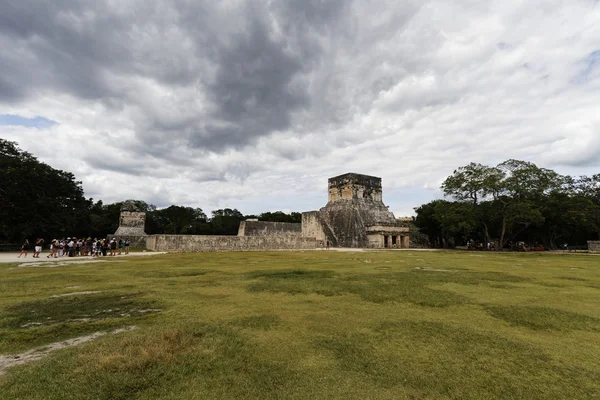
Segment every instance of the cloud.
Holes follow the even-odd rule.
[[[281,207],[296,210],[317,209],[326,202],[326,178],[350,171],[382,176],[385,200],[392,209],[405,214],[426,200],[439,196],[439,183],[456,168],[472,161],[493,165],[509,158],[525,159],[546,167],[577,174],[597,173],[600,132],[597,111],[600,95],[599,48],[600,6],[594,0],[548,1],[542,5],[513,0],[481,2],[463,0],[443,1],[291,0],[157,1],[61,0],[50,2],[8,1],[0,15],[0,110],[0,136],[16,141],[24,148],[55,167],[72,171],[84,184],[85,193],[108,202],[137,197],[161,206],[172,203],[210,208],[231,206],[252,214]]]

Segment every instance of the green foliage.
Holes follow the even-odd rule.
[[[452,247],[458,241],[465,241],[468,236],[475,230],[478,224],[477,213],[477,206],[468,202],[451,202],[443,200],[435,200],[416,209],[417,215],[415,223],[423,233],[429,236],[429,242],[436,247]]]
[[[236,209],[231,209],[227,208],[213,211],[211,220],[212,234],[219,235],[236,235],[238,232],[240,222],[246,218]]]
[[[287,214],[281,211],[274,212],[268,212],[260,214],[257,218],[261,221],[276,222],[301,223],[302,221],[302,214],[298,212],[292,212],[291,214]]]
[[[69,236],[102,238],[114,233],[118,228],[121,209],[124,202],[104,204],[102,200],[85,199],[81,185],[71,173],[55,169],[39,161],[32,155],[19,149],[15,143],[0,138],[0,244],[4,243],[21,244],[27,237],[32,244],[36,237],[45,237],[47,245],[51,239]],[[225,208],[213,211],[209,219],[202,209],[175,205],[160,209],[141,200],[127,200],[140,210],[146,212],[146,222],[145,231],[149,234],[191,234],[236,235],[241,221],[249,217],[244,215],[236,209]],[[260,214],[260,219],[265,221],[282,222],[301,222],[301,213],[286,214],[279,211]]]
[[[75,234],[84,235],[90,222],[90,210],[92,203],[84,198],[81,185],[71,173],[55,169],[46,164],[39,161],[29,153],[19,150],[15,142],[10,142],[0,138],[0,241],[15,242],[21,242],[24,238],[47,237],[56,237],[66,234]]]
[[[530,162],[511,159],[492,167],[474,163],[459,168],[443,182],[441,187],[445,195],[454,198],[455,202],[437,200],[417,208],[416,226],[429,236],[432,243],[439,247],[450,247],[470,241],[482,242],[497,241],[501,248],[517,241],[524,241],[533,244],[542,244],[547,248],[558,248],[566,241],[571,245],[585,245],[587,240],[597,238],[600,230],[600,176],[574,178],[569,176],[562,176],[552,170],[541,168]]]
[[[172,205],[166,208],[152,211],[147,214],[146,232],[149,234],[159,233],[172,234],[199,234],[204,233],[209,230],[206,214],[199,208],[185,207]]]
[[[502,170],[496,167],[490,167],[475,163],[471,163],[468,165],[460,168],[454,171],[453,175],[449,176],[442,184],[442,188],[445,194],[464,201],[471,201],[476,205],[480,200],[496,193],[500,190],[500,183],[505,176]]]

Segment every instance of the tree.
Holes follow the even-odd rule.
[[[499,168],[486,166],[476,163],[470,163],[469,165],[459,168],[450,176],[444,181],[441,187],[445,195],[453,197],[460,201],[472,201],[475,206],[479,201],[490,195],[492,195],[500,189],[500,183],[504,177],[504,173]]]
[[[478,225],[478,221],[475,211],[475,206],[468,202],[451,202],[444,200],[435,200],[416,209],[417,216],[414,223],[421,232],[429,237],[429,241],[436,247],[453,247],[458,243],[464,243],[469,239],[476,236],[476,229]]]
[[[83,235],[90,221],[90,210],[92,202],[85,199],[81,185],[71,173],[55,169],[46,164],[39,161],[32,155],[19,149],[15,143],[0,138],[0,240],[15,242],[22,240],[22,236],[31,238],[38,236],[47,238],[60,236],[66,234]]]
[[[245,219],[244,215],[236,209],[231,209],[227,208],[212,211],[212,217],[210,221],[211,225],[213,229],[213,233],[217,235],[237,235],[239,227],[240,222]]]
[[[486,218],[486,211],[490,212],[490,207],[481,207],[481,201],[490,198],[496,198],[502,190],[502,182],[505,177],[505,173],[500,169],[496,167],[491,167],[475,163],[470,163],[469,165],[459,168],[450,176],[444,181],[441,187],[445,195],[453,197],[460,201],[467,201],[472,202],[473,206],[471,214],[476,217],[483,228],[486,241],[491,241],[490,230],[490,218]]]
[[[199,208],[185,207],[173,205],[167,208],[154,211],[150,213],[153,223],[152,229],[157,231],[152,233],[182,234],[197,234],[201,231],[206,228],[207,218],[205,213]]]
[[[501,204],[500,210],[502,221],[500,236],[500,244],[503,245],[508,230],[512,235],[512,239],[533,224],[543,223],[544,218],[539,208],[543,197],[554,190],[558,190],[562,187],[563,178],[554,171],[537,167],[534,163],[511,159],[498,165],[498,169],[504,172],[504,179],[500,181],[499,190],[493,198]]]
[[[549,247],[555,247],[557,240],[565,235],[567,231],[574,233],[572,226],[577,226],[578,232],[587,232],[594,226],[600,226],[600,221],[596,224],[594,205],[600,206],[600,176],[574,178],[561,175],[552,170],[541,168],[530,162],[511,159],[492,167],[474,163],[459,168],[443,182],[442,187],[445,195],[453,197],[460,203],[470,203],[473,207],[473,214],[477,217],[486,240],[491,241],[492,234],[498,238],[501,246],[510,241],[527,236],[529,240],[536,241],[541,238]],[[455,209],[449,208],[438,212],[456,215]],[[441,222],[448,217],[437,217]],[[549,224],[545,224],[546,218],[550,218]],[[443,230],[441,223],[439,229]]]
[[[292,212],[291,214],[287,214],[281,211],[277,211],[273,212],[269,212],[261,213],[258,218],[261,221],[277,222],[302,223],[302,214],[297,212]]]

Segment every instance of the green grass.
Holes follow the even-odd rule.
[[[2,399],[467,399],[599,399],[600,393],[600,257],[589,255],[515,254],[488,254],[461,252],[382,252],[344,253],[318,252],[228,253],[171,254],[86,265],[14,269],[16,265],[0,264],[0,355],[8,355],[74,337],[135,325],[134,331],[104,336],[79,346],[52,352],[45,359],[9,369],[0,379]],[[50,296],[85,291],[98,292],[61,297]]]

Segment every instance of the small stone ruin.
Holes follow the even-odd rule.
[[[114,235],[110,235],[108,236],[130,241],[132,247],[145,247],[146,245],[145,241],[147,236],[145,232],[145,225],[146,213],[136,206],[135,202],[130,200],[123,202],[121,208],[119,226]]]

